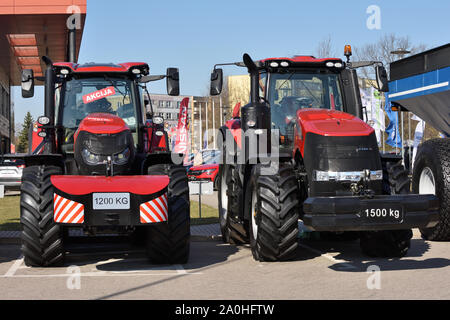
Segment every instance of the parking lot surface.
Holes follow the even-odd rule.
[[[69,245],[65,266],[56,268],[30,268],[25,266],[20,254],[20,246],[16,244],[0,244],[0,299],[233,299],[450,299],[450,244],[446,242],[430,242],[422,240],[419,233],[415,230],[410,251],[403,259],[369,259],[360,253],[358,241],[348,242],[330,242],[315,240],[300,240],[296,260],[288,262],[262,263],[253,260],[250,248],[245,246],[237,247],[217,241],[195,241],[191,243],[190,262],[184,265],[160,266],[149,264],[141,247],[132,246],[125,242],[106,239],[88,243],[84,241]]]

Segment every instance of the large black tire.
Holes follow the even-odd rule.
[[[219,170],[217,178],[219,214],[219,220],[222,237],[223,242],[238,245],[248,243],[249,239],[248,232],[248,226],[246,222],[239,218],[242,216],[244,200],[244,192],[242,182],[239,176],[236,160],[235,150],[238,148],[235,144],[233,152],[227,159],[227,150],[222,140],[218,140],[222,156],[222,164],[219,165]]]
[[[220,164],[219,167],[218,178],[217,176],[218,182],[218,202],[219,218],[219,222],[222,238],[223,243],[230,243],[230,238],[229,236],[230,232],[229,228],[228,209],[228,197],[227,192],[228,186],[226,183],[227,179],[226,178],[228,166],[224,164]]]
[[[412,235],[412,229],[407,229],[405,230],[364,231],[360,233],[360,246],[363,253],[371,257],[403,257],[408,251],[410,246]],[[391,162],[383,162],[383,194],[406,194],[410,193],[410,182],[407,171],[400,162],[395,163]]]
[[[293,165],[285,163],[280,163],[277,175],[260,175],[261,164],[254,166],[251,178],[246,191],[247,207],[246,205],[250,219],[250,226],[249,228],[251,249],[254,259],[258,261],[281,261],[290,260],[295,257],[298,244],[297,240],[299,212],[298,208],[299,202],[299,188]]]
[[[151,262],[155,264],[180,264],[187,263],[189,258],[190,246],[190,207],[188,181],[186,171],[183,166],[173,165],[167,168],[167,173],[170,179],[168,187],[168,222],[147,227],[146,247],[148,256]]]
[[[147,234],[147,230],[148,226],[136,226],[134,230],[130,235],[130,241],[132,245],[140,246],[145,244],[146,242]],[[168,175],[170,165],[168,164],[156,164],[148,167],[147,172],[148,175]]]
[[[43,267],[60,265],[64,262],[65,252],[63,242],[63,227],[54,222],[54,214],[53,203],[54,189],[50,180],[51,175],[58,175],[62,173],[60,167],[50,166],[31,166],[24,169],[22,179],[20,205],[22,232],[21,237],[22,243],[21,250],[24,257],[24,261],[27,266]]]
[[[441,241],[446,241],[450,240],[450,139],[434,139],[426,141],[419,147],[415,161],[413,175],[413,193],[431,193],[424,186],[423,179],[427,177],[422,175],[422,188],[420,187],[421,183],[421,174],[428,175],[432,178],[430,182],[434,184],[435,194],[438,198],[440,207],[439,214],[439,222],[435,227],[429,228],[424,228],[420,229],[423,238],[428,240]]]

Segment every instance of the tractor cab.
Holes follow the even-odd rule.
[[[264,108],[253,108],[243,107],[245,117],[245,109],[259,110],[259,114],[267,106],[267,113],[259,118],[263,119],[270,119],[270,130],[278,130],[280,137],[280,145],[281,151],[290,152],[295,148],[293,144],[295,137],[294,127],[299,116],[298,111],[302,110],[317,109],[324,111],[315,114],[321,114],[326,118],[333,118],[330,114],[348,113],[362,120],[364,111],[361,101],[356,70],[357,68],[375,65],[376,81],[380,91],[388,92],[388,85],[386,71],[381,62],[373,61],[350,62],[351,46],[346,46],[345,50],[346,62],[338,58],[316,58],[312,56],[302,56],[271,58],[256,61],[252,61],[248,55],[244,55],[243,62],[220,64],[216,65],[211,76],[211,95],[221,93],[222,77],[223,71],[217,66],[226,65],[234,65],[247,68],[250,74],[251,88],[251,104],[258,105]],[[262,123],[257,123],[255,128],[265,127]]]
[[[167,78],[168,94],[179,95],[178,68],[167,68],[167,75],[149,76],[149,64],[137,62],[114,64],[99,64],[95,63],[79,64],[68,62],[53,63],[46,57],[47,69],[45,78],[35,78],[45,81],[46,95],[45,115],[38,120],[40,128],[32,138],[41,139],[40,150],[31,150],[35,153],[44,153],[61,154],[64,158],[69,174],[104,174],[107,158],[111,156],[112,164],[118,167],[125,165],[128,170],[115,170],[116,174],[121,173],[132,173],[133,169],[142,167],[142,163],[133,163],[143,161],[144,157],[134,157],[134,154],[150,153],[155,140],[161,140],[161,144],[167,146],[164,135],[155,136],[155,125],[163,126],[163,119],[153,119],[152,102],[144,100],[144,91],[149,96],[146,86],[148,82]],[[24,80],[22,87],[24,97],[32,96],[34,81],[32,70],[25,70],[23,76]]]
[[[260,72],[260,99],[267,102],[270,108],[271,122],[271,129],[277,129],[280,133],[282,144],[292,143],[294,139],[294,133],[293,128],[297,118],[297,114],[298,110],[315,109],[344,111],[344,97],[342,91],[340,74],[344,66],[343,62],[339,59],[319,59],[309,56],[298,56],[293,58],[274,58],[266,59],[261,61],[262,68]]]

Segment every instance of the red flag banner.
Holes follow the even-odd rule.
[[[174,149],[174,153],[178,153],[187,154],[188,152],[189,135],[188,126],[188,114],[189,98],[185,97],[181,102],[180,106],[179,119],[176,134],[176,140]]]
[[[239,118],[240,116],[240,107],[241,105],[239,101],[235,106],[233,110],[233,118]]]

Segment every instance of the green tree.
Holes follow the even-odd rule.
[[[20,131],[18,143],[17,148],[17,152],[20,153],[26,153],[28,150],[28,136],[30,128],[33,126],[34,120],[30,112],[27,112],[26,116],[25,114],[24,122],[22,126],[22,130]]]

